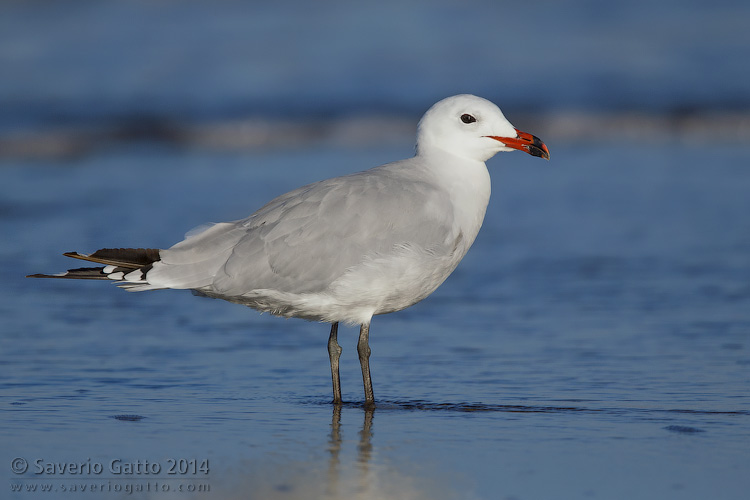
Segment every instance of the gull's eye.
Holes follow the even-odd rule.
[[[462,114],[460,118],[463,123],[467,124],[471,123],[476,122],[476,118],[473,116],[469,114]]]

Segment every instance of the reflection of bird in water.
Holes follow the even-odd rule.
[[[292,438],[293,456],[312,454],[308,459],[300,461],[288,458],[283,445],[275,452],[254,460],[242,461],[236,467],[232,467],[229,475],[213,476],[209,498],[219,498],[223,500],[307,500],[311,499],[332,500],[389,500],[395,498],[409,500],[443,500],[467,497],[464,479],[448,470],[433,469],[434,464],[415,463],[396,454],[391,446],[376,442],[374,430],[375,414],[380,408],[365,408],[364,412],[352,405],[333,405],[330,427],[318,425],[324,421],[313,417],[314,426],[325,433],[326,440],[315,439],[306,432],[299,442]],[[399,406],[394,406],[384,411],[399,418]],[[286,433],[281,441],[287,441],[291,436]],[[194,498],[207,498],[203,493]]]
[[[471,246],[481,227],[490,194],[490,178],[484,162],[500,151],[520,150],[549,160],[548,148],[536,137],[516,130],[493,103],[472,95],[458,95],[443,100],[430,107],[418,125],[416,156],[351,175],[320,181],[279,196],[245,219],[206,226],[169,249],[101,249],[87,256],[73,252],[66,256],[103,264],[103,267],[74,269],[59,275],[33,275],[37,277],[114,280],[125,290],[190,289],[200,295],[228,300],[277,315],[332,323],[328,343],[335,403],[342,403],[339,375],[340,347],[337,342],[338,322],[361,325],[357,349],[362,371],[366,407],[375,405],[369,365],[369,329],[372,316],[401,310],[426,298],[451,274]]]
[[[341,413],[342,405],[334,405],[333,410],[329,447],[330,454],[327,490],[328,495],[338,499],[341,492],[337,491],[340,482],[339,478],[340,456],[342,446],[341,423]],[[369,470],[372,454],[372,427],[374,412],[372,407],[365,407],[363,426],[359,433],[360,439],[358,446],[357,464],[359,481],[358,488],[362,491],[368,491]]]

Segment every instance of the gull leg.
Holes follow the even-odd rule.
[[[374,397],[370,372],[369,363],[369,359],[371,352],[369,345],[369,323],[365,323],[361,325],[359,339],[357,347],[362,372],[365,396],[365,407],[374,407]]]
[[[334,322],[331,328],[328,343],[328,350],[330,362],[333,388],[333,404],[340,405],[342,402],[342,398],[341,394],[339,370],[339,360],[342,350],[340,346],[337,342],[337,338],[338,322]]]

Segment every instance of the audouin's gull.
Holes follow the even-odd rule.
[[[129,291],[164,289],[190,289],[199,294],[242,304],[270,314],[332,323],[328,344],[335,404],[340,404],[338,322],[360,325],[358,351],[364,383],[365,405],[372,408],[374,401],[369,365],[369,328],[372,316],[402,310],[426,298],[448,277],[468,251],[482,224],[490,194],[490,177],[484,162],[500,151],[520,150],[549,160],[549,149],[535,136],[516,130],[493,102],[471,95],[458,95],[439,101],[427,111],[418,124],[416,156],[365,171],[310,184],[275,198],[245,219],[211,225],[167,249],[101,249],[88,255],[69,252],[67,256],[104,265],[100,267],[73,269],[58,275],[35,274],[31,277],[114,280],[118,286]]]

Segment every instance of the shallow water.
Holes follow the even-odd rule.
[[[24,279],[26,273],[59,271],[74,263],[60,256],[61,251],[90,251],[102,246],[168,246],[197,224],[242,217],[274,195],[310,181],[357,170],[410,154],[410,144],[385,150],[322,148],[230,154],[136,146],[69,160],[3,162],[0,166],[1,273],[0,310],[1,443],[5,498],[42,498],[51,494],[7,491],[49,485],[57,498],[81,498],[80,486],[100,488],[89,498],[569,498],[740,499],[750,489],[750,400],[750,179],[748,146],[698,147],[675,143],[650,146],[623,144],[553,146],[550,164],[521,154],[502,155],[490,161],[494,193],[481,234],[461,266],[432,297],[403,312],[375,318],[370,335],[377,410],[364,411],[354,328],[341,328],[343,405],[339,412],[331,404],[326,325],[275,318],[236,305],[175,292],[127,293],[103,283]],[[101,474],[35,474],[39,464],[69,462],[102,463]],[[109,470],[111,461],[159,463],[160,474],[116,474]],[[209,472],[168,475],[169,459],[208,460]],[[28,472],[15,475],[8,466],[15,457],[27,460]]]
[[[745,499],[750,488],[750,216],[750,147],[737,141],[747,135],[749,3],[737,0],[706,3],[680,0],[609,2],[605,11],[586,1],[513,4],[506,2],[382,2],[375,4],[276,2],[83,2],[3,2],[0,8],[0,162],[0,471],[0,498],[138,498],[671,499]],[[344,407],[332,408],[325,325],[269,317],[236,305],[169,291],[131,295],[104,283],[25,280],[26,273],[55,272],[77,265],[59,254],[108,246],[170,246],[197,224],[243,217],[274,195],[315,180],[409,156],[413,120],[438,98],[460,92],[475,92],[497,101],[517,126],[527,129],[516,110],[543,121],[553,158],[549,164],[517,153],[492,159],[493,196],[482,231],[465,261],[433,296],[407,311],[376,318],[370,334],[377,410],[364,411],[354,328],[341,329]],[[612,114],[606,121],[574,121],[578,113]],[[281,145],[284,150],[241,151],[257,144]],[[238,147],[234,153],[200,150],[205,145]],[[581,141],[561,144],[560,135]]]

